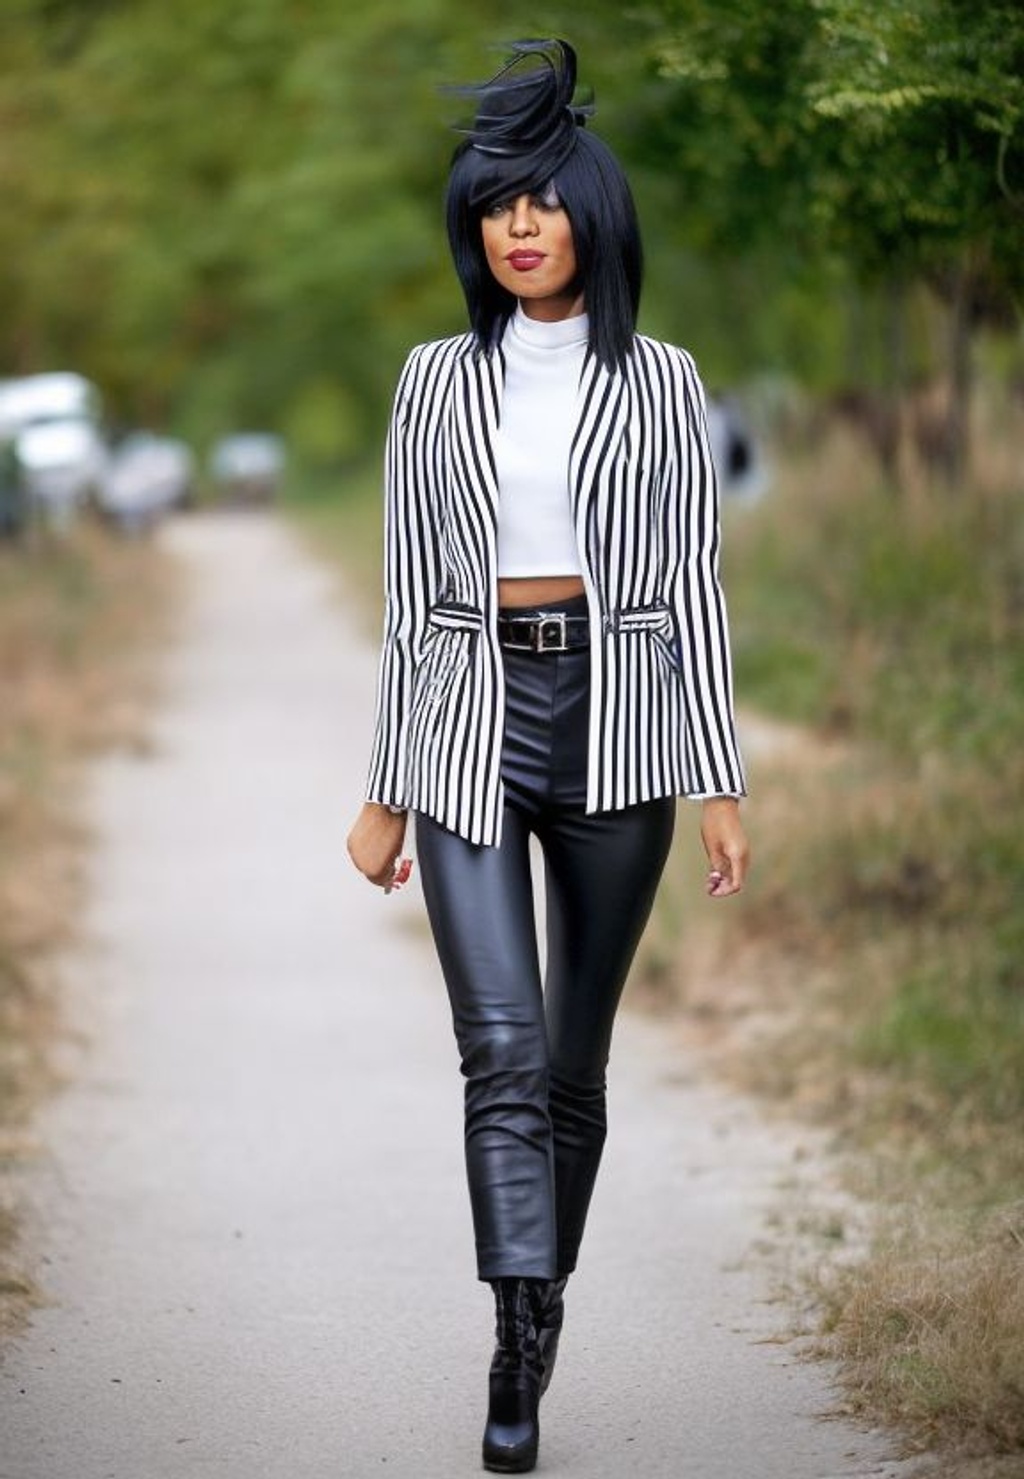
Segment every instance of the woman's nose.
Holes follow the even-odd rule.
[[[513,236],[526,236],[535,234],[537,229],[536,222],[529,195],[525,194],[516,198],[513,207],[509,226],[510,232]]]

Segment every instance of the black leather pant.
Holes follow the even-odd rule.
[[[475,846],[421,815],[417,820],[417,850],[430,922],[449,993],[464,1077],[466,1158],[480,1278],[521,1277],[553,1279],[574,1269],[606,1134],[605,1076],[615,1014],[629,967],[646,921],[671,843],[675,809],[673,797],[590,816],[585,813],[589,654],[584,650],[558,654],[504,653],[507,694],[503,771],[506,798],[501,847]],[[544,859],[546,887],[546,971],[542,982],[530,872],[530,834],[538,838]]]

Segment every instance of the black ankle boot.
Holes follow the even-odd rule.
[[[486,1470],[501,1473],[522,1473],[533,1469],[536,1463],[539,1438],[537,1415],[542,1369],[538,1350],[534,1311],[538,1281],[519,1279],[501,1279],[493,1283],[496,1303],[496,1346],[489,1375],[489,1409],[483,1441],[483,1464]]]
[[[564,1293],[568,1278],[563,1277],[553,1281],[538,1281],[532,1285],[534,1300],[534,1320],[542,1371],[540,1389],[541,1396],[546,1392],[551,1380],[557,1356],[560,1335],[564,1318]]]

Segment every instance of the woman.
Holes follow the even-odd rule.
[[[399,383],[387,444],[386,617],[368,798],[348,839],[355,866],[387,892],[409,877],[403,851],[407,812],[413,812],[425,900],[450,999],[466,1085],[465,1149],[480,1278],[494,1285],[497,1329],[483,1457],[488,1470],[523,1473],[536,1463],[538,1400],[551,1378],[563,1312],[562,1294],[576,1259],[605,1136],[605,1073],[617,1003],[668,853],[677,794],[701,798],[710,896],[725,897],[741,889],[748,853],[737,805],[745,786],[734,734],[725,612],[717,577],[717,504],[701,387],[686,353],[635,334],[642,258],[633,201],[619,165],[572,105],[576,56],[564,41],[517,43],[507,68],[474,92],[477,118],[454,155],[446,203],[451,248],[468,304],[471,332],[414,349]],[[547,896],[546,966],[542,980],[530,885],[530,836],[543,850]]]

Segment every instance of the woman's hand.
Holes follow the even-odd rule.
[[[749,847],[739,814],[739,806],[736,799],[729,797],[716,797],[704,801],[701,830],[702,839],[710,865],[707,883],[707,895],[716,898],[726,897],[741,891],[749,862]]]
[[[405,836],[407,817],[405,813],[394,813],[386,806],[372,802],[365,802],[347,838],[347,849],[354,865],[369,881],[382,888],[386,894],[401,887],[408,879],[412,864],[410,859],[401,857]]]

